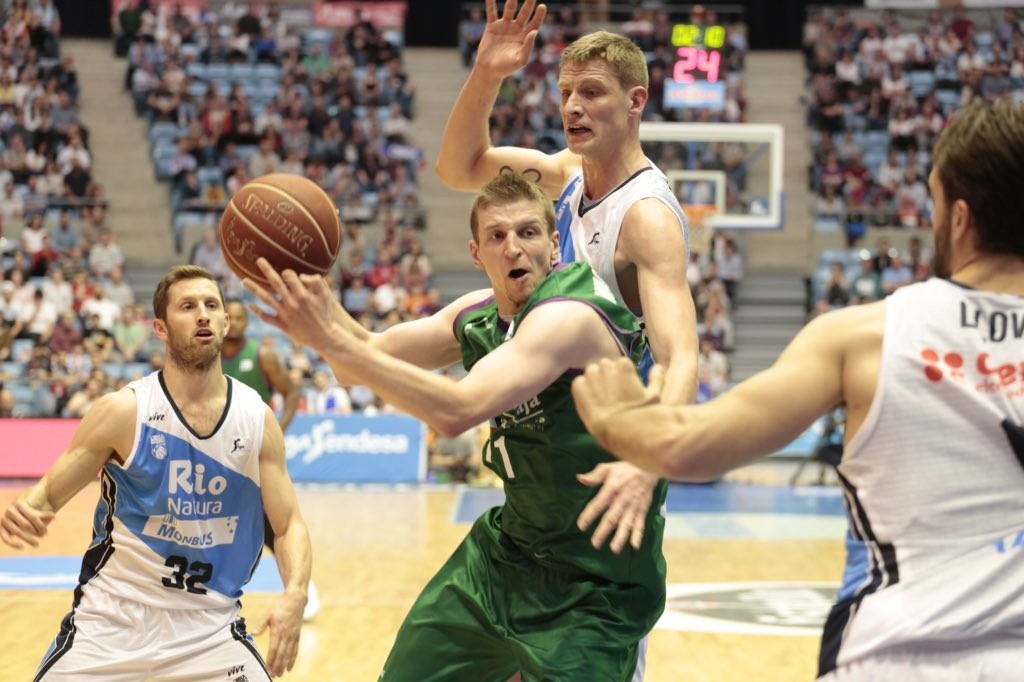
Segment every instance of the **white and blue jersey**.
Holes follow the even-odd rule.
[[[885,661],[912,661],[939,652],[978,653],[1014,650],[1019,661],[1019,645],[1024,639],[1024,298],[970,289],[946,280],[936,279],[899,289],[886,300],[885,331],[875,395],[864,422],[845,449],[839,471],[850,520],[843,585],[825,626],[818,674],[844,680],[844,670],[875,670],[857,679],[909,679],[904,675],[880,672]],[[989,677],[966,670],[957,679],[1011,679],[997,674]]]
[[[667,178],[652,162],[648,167],[641,169],[598,201],[591,203],[584,203],[584,185],[582,172],[573,177],[563,191],[555,207],[557,228],[560,235],[561,261],[567,263],[578,261],[586,262],[609,286],[618,302],[628,308],[619,289],[615,265],[615,253],[624,218],[629,209],[640,200],[652,198],[660,200],[676,214],[686,245],[684,262],[688,262],[689,237],[687,221]],[[649,349],[639,366],[645,378],[652,362]],[[643,322],[643,317],[639,311],[633,310],[634,315]]]
[[[75,603],[93,584],[125,599],[155,607],[173,609],[207,609],[236,605],[257,564],[263,546],[263,520],[259,470],[266,407],[257,392],[230,377],[224,413],[211,435],[202,437],[190,428],[169,395],[160,372],[128,384],[138,400],[134,445],[123,465],[112,461],[103,468],[101,497],[94,516],[94,538],[84,557]]]

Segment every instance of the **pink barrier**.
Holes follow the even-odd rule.
[[[73,434],[79,423],[79,419],[0,419],[0,478],[39,478],[46,472],[57,458],[69,445]]]

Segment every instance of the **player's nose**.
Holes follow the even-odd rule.
[[[521,242],[516,235],[510,234],[505,241],[504,248],[506,255],[513,257],[517,256],[523,251]]]
[[[580,99],[574,90],[565,97],[562,103],[563,112],[569,114],[577,114],[581,111],[580,104]]]

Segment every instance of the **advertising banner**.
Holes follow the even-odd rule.
[[[39,478],[47,471],[61,453],[68,448],[73,434],[79,423],[79,419],[0,419],[0,478]]]
[[[363,415],[333,416],[298,415],[291,424],[285,438],[289,473],[295,482],[368,483],[413,483],[425,480],[427,459],[426,452],[426,426],[421,422],[406,415],[384,415],[368,417]]]
[[[724,81],[713,82],[699,81],[685,84],[666,79],[664,86],[664,106],[675,108],[699,108],[716,110],[723,109],[725,105],[726,86]]]
[[[365,483],[413,483],[425,480],[427,461],[425,424],[407,415],[351,416],[344,417],[297,415],[285,437],[289,473],[296,482]],[[79,423],[78,419],[0,419],[0,478],[18,478],[31,479],[41,477],[68,446]]]
[[[315,26],[325,28],[345,28],[353,26],[361,19],[369,21],[379,30],[403,29],[408,3],[399,1],[367,2],[348,1],[346,2],[318,2],[313,5],[313,22]]]

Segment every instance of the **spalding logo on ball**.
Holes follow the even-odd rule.
[[[290,268],[300,274],[326,274],[334,264],[342,244],[342,230],[338,212],[331,198],[316,183],[302,176],[283,173],[272,173],[252,180],[241,187],[231,199],[220,221],[220,239],[227,263],[239,277],[252,279],[264,286],[268,284],[256,264],[258,257],[265,257],[278,273]]]

